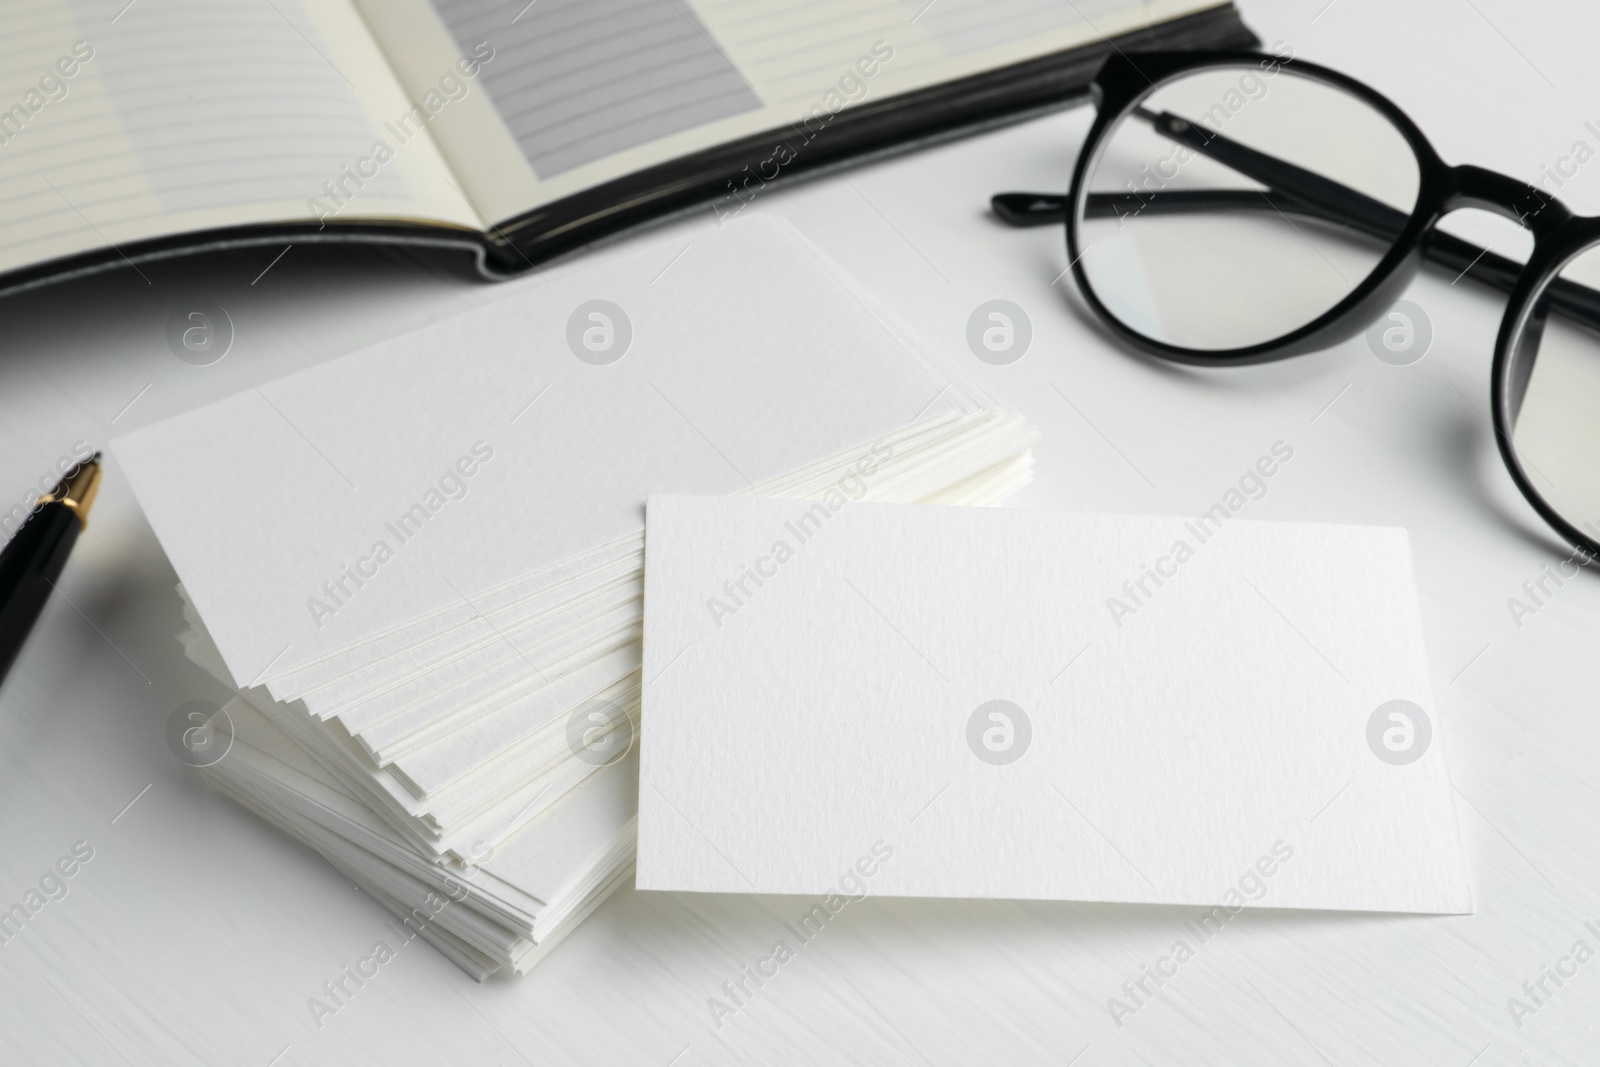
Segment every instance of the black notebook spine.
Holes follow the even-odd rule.
[[[709,206],[720,218],[736,212],[767,188],[1024,119],[1086,100],[1089,82],[1107,56],[1117,51],[1254,49],[1261,44],[1230,2],[1150,27],[998,69],[847,108],[822,121],[799,122],[666,162],[563,198],[496,227],[482,267],[492,272],[517,273],[535,264],[650,223]]]

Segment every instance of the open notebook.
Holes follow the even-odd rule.
[[[621,229],[708,201],[720,217],[735,214],[769,184],[822,166],[1056,106],[1082,96],[1090,74],[1111,47],[1237,47],[1255,43],[1230,3],[1207,0],[592,0],[233,0],[8,0],[0,52],[0,291],[206,247],[344,240],[445,244],[472,251],[483,274],[503,276]]]

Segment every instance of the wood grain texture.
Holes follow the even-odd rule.
[[[310,851],[205,791],[165,746],[165,719],[184,700],[222,695],[180,656],[173,576],[112,463],[91,524],[0,701],[0,909],[18,901],[77,840],[91,841],[96,854],[0,953],[0,1025],[7,1063],[177,1065],[520,1063],[734,1064],[1435,1065],[1450,1067],[1595,1063],[1600,959],[1585,964],[1517,1026],[1508,998],[1600,927],[1600,724],[1595,715],[1600,577],[1583,573],[1517,628],[1504,602],[1564,555],[1508,483],[1482,415],[1498,300],[1430,275],[1407,294],[1434,322],[1433,350],[1409,368],[1381,364],[1361,341],[1280,365],[1209,375],[1156,366],[1109,346],[1052,279],[1065,263],[1059,232],[1003,230],[984,213],[994,191],[1062,187],[1088,115],[1075,111],[767,197],[761,208],[781,212],[903,313],[959,352],[967,315],[988,298],[1012,299],[1033,318],[1033,349],[1012,367],[974,367],[979,379],[1042,429],[1036,481],[1019,506],[1194,514],[1277,438],[1297,450],[1252,517],[1403,525],[1411,531],[1441,721],[1471,866],[1476,914],[1453,919],[1252,910],[1232,922],[1118,1028],[1105,1003],[1168,948],[1192,910],[1126,906],[868,900],[851,906],[718,1027],[706,1006],[811,903],[798,898],[619,893],[525,980],[473,986],[421,941],[405,947],[318,1029],[306,1001],[389,933],[385,913]],[[245,252],[152,270],[150,286],[129,271],[8,300],[0,386],[0,485],[17,495],[68,448],[229,393],[504,292],[450,279],[433,263],[368,250],[305,254],[297,247],[252,288],[273,253]],[[1410,111],[1446,156],[1529,176],[1568,151],[1600,104],[1600,75],[1586,55],[1600,28],[1587,6],[1553,3],[1337,0],[1312,21],[1325,0],[1244,4],[1260,35],[1371,81]],[[164,322],[176,304],[200,296],[226,307],[238,328],[234,351],[208,369],[181,365],[164,346]],[[1561,195],[1577,208],[1600,212],[1600,164],[1569,180]],[[687,244],[712,218],[675,223]]]

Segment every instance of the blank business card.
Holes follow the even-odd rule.
[[[1451,796],[1441,718],[1432,693],[1405,531],[1366,527],[853,503],[847,490],[824,502],[659,496],[648,499],[638,877],[640,889],[803,894],[1018,898],[1439,913],[1469,913],[1472,903]]]
[[[540,285],[117,438],[116,457],[236,684],[274,679],[478,601],[480,597],[639,532],[641,503],[653,488],[715,495],[746,490],[902,429],[911,421],[962,410],[967,390],[936,371],[925,355],[856,294],[836,266],[780,220],[758,216],[697,240],[693,255],[663,278],[657,251],[610,258]],[[585,324],[604,320],[612,329],[604,355],[582,340]]]

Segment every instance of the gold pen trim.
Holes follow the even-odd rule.
[[[79,520],[81,529],[86,527],[88,514],[98,490],[101,476],[101,468],[99,462],[100,453],[96,452],[91,458],[80,464],[63,478],[51,491],[36,502],[36,507],[55,502],[63,503]]]

